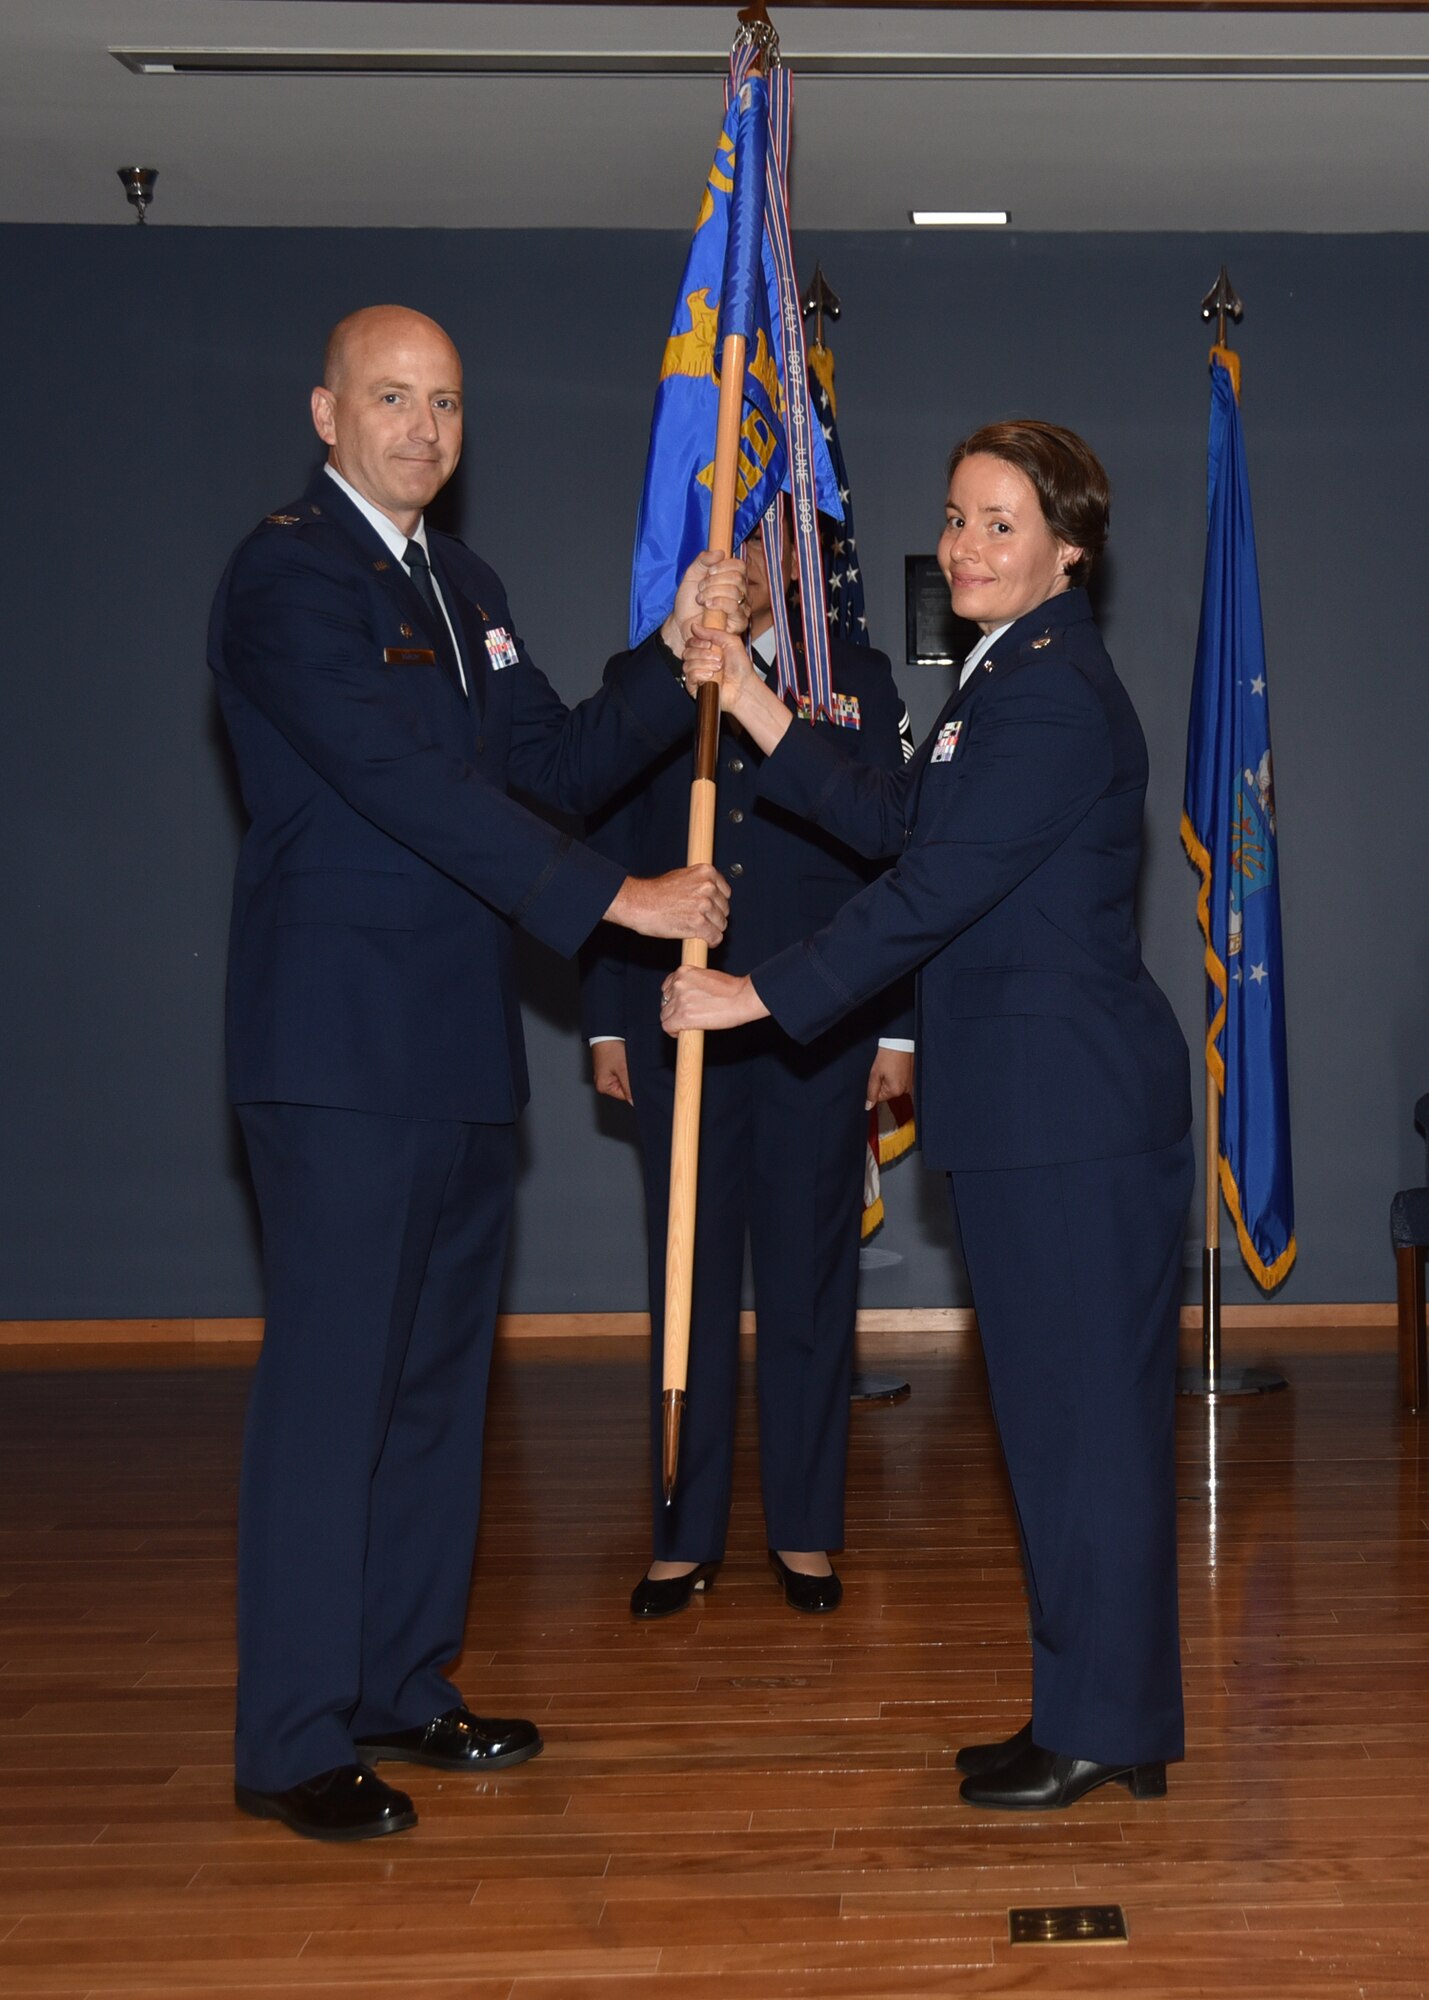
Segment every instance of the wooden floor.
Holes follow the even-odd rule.
[[[854,1415],[845,1606],[828,1619],[788,1613],[765,1568],[746,1406],[730,1558],[704,1607],[668,1622],[636,1627],[625,1600],[643,1565],[641,1362],[625,1344],[593,1356],[571,1345],[501,1359],[489,1427],[486,1512],[461,1685],[478,1708],[538,1717],[549,1748],[539,1761],[485,1785],[411,1771],[422,1823],[414,1833],[353,1850],[312,1845],[233,1811],[229,1762],[234,1472],[247,1375],[237,1368],[0,1376],[0,1994],[20,1996],[390,1996],[403,2000],[710,2000],[984,1994],[1215,1995],[1217,2000],[1402,2000],[1429,1991],[1429,1426],[1398,1414],[1391,1355],[1302,1356],[1287,1394],[1225,1406],[1181,1405],[1183,1599],[1190,1752],[1165,1801],[1136,1806],[1116,1787],[1047,1819],[979,1815],[958,1803],[953,1748],[1020,1723],[1029,1693],[1013,1535],[974,1360],[910,1358],[912,1401]],[[1129,1947],[1010,1948],[1009,1905],[1121,1903]]]

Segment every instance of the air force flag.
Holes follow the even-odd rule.
[[[1269,726],[1267,681],[1254,535],[1236,387],[1218,349],[1213,351],[1208,473],[1208,538],[1189,730],[1182,840],[1201,877],[1198,907],[1209,984],[1206,1063],[1222,1095],[1220,1181],[1246,1263],[1262,1288],[1273,1288],[1287,1275],[1296,1255],[1290,1137],[1276,818]]]

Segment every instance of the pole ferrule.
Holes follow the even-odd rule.
[[[685,1391],[677,1389],[668,1389],[664,1391],[663,1406],[662,1472],[664,1502],[667,1507],[672,1504],[678,1468],[681,1425],[686,1399]]]

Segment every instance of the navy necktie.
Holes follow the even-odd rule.
[[[418,541],[409,538],[403,558],[412,582],[428,614],[430,629],[438,659],[458,693],[462,693],[462,678],[449,627],[436,591],[426,551]]]

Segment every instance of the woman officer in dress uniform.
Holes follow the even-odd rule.
[[[939,559],[955,609],[983,634],[933,732],[905,771],[856,770],[813,732],[790,730],[788,713],[755,678],[740,642],[697,626],[685,656],[687,684],[720,676],[722,702],[766,752],[759,789],[870,856],[895,855],[895,865],[816,933],[738,977],[684,967],[665,981],[665,1028],[724,1028],[769,1015],[798,1041],[812,1037],[889,981],[917,967],[918,1123],[926,1164],[946,1171],[979,1320],[996,1420],[1017,1505],[1031,1617],[1034,1691],[1030,1721],[1006,1742],[962,1749],[963,1798],[976,1805],[1028,1811],[1063,1807],[1112,1779],[1144,1798],[1165,1792],[1165,1763],[1184,1752],[1175,1566],[1173,1415],[1182,1237],[1192,1186],[1188,1050],[1169,1006],[1143,965],[1133,914],[1148,760],[1138,719],[1105,650],[1083,587],[1106,536],[1110,498],[1103,469],[1082,439],[1046,423],[1019,421],[981,428],[953,450]]]

